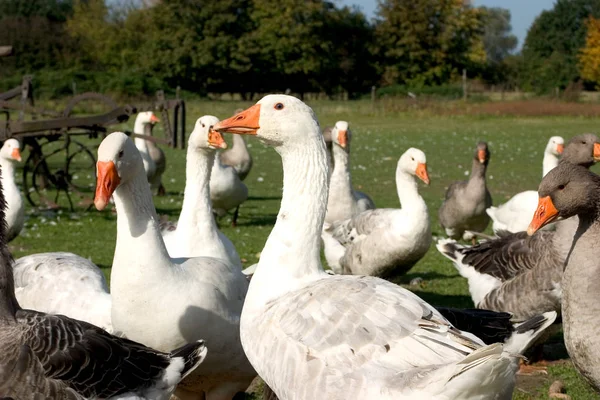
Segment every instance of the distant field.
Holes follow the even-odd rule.
[[[477,140],[488,140],[492,155],[488,173],[488,184],[495,204],[501,203],[519,191],[537,188],[541,177],[543,151],[549,136],[560,135],[567,139],[576,134],[597,131],[598,120],[582,117],[501,117],[485,115],[455,115],[448,111],[438,113],[416,109],[412,111],[394,111],[393,107],[375,108],[367,101],[355,102],[317,102],[312,104],[322,126],[332,125],[336,120],[348,120],[353,131],[352,160],[353,184],[373,197],[378,207],[399,207],[394,174],[398,158],[408,147],[418,147],[426,153],[431,182],[429,187],[419,184],[421,193],[429,205],[433,232],[436,236],[442,233],[438,223],[437,212],[448,184],[467,177]],[[69,251],[90,258],[110,276],[116,233],[115,215],[110,212],[35,212],[30,209],[25,232],[11,244],[15,257],[46,251]],[[254,140],[249,140],[255,167],[246,180],[251,198],[242,206],[237,228],[231,228],[228,216],[220,221],[223,232],[234,242],[246,266],[255,263],[276,218],[280,203],[282,175],[280,158],[275,152]],[[424,278],[419,286],[407,286],[432,304],[463,307],[472,307],[465,280],[458,276],[451,264],[432,246],[430,253],[397,283],[406,284],[416,277]],[[558,336],[546,356],[554,360],[547,376],[524,378],[515,394],[515,399],[547,399],[549,385],[556,379],[562,379],[573,400],[599,399],[597,395],[580,379],[568,361],[562,360],[566,354]],[[168,168],[163,181],[168,192],[167,197],[154,197],[158,213],[176,220],[182,203],[185,178],[185,153],[181,150],[166,149]],[[243,102],[189,102],[188,107],[188,132],[192,129],[195,119],[207,113],[223,118],[230,116],[234,109],[251,105]],[[88,171],[92,181],[94,171]]]

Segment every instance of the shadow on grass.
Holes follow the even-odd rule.
[[[279,200],[279,201],[283,198],[280,196],[250,196],[249,195],[248,200],[255,200],[259,201],[266,200]]]
[[[238,220],[237,226],[273,226],[277,219],[277,214],[265,214],[267,215],[255,216],[245,217],[243,221]]]

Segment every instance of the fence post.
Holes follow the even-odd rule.
[[[465,67],[462,72],[462,82],[463,96],[463,100],[467,101],[467,71]]]
[[[72,80],[72,89],[73,95],[77,95],[77,88],[76,81],[74,80]]]

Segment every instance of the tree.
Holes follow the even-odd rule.
[[[488,62],[496,64],[500,63],[516,48],[518,41],[517,37],[511,34],[512,28],[510,23],[511,15],[509,10],[501,8],[492,8],[480,7],[481,11],[483,12],[484,28],[483,42]]]
[[[590,16],[586,22],[587,33],[586,36],[585,47],[580,52],[579,57],[581,77],[586,80],[592,82],[597,86],[600,86],[600,20]]]
[[[557,0],[552,10],[542,12],[536,19],[529,30],[523,48],[523,69],[521,86],[527,89],[539,91],[551,91],[556,87],[565,88],[570,84],[579,80],[578,55],[580,50],[585,44],[586,26],[585,21],[589,16],[600,17],[600,0]]]

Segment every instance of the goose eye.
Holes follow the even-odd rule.
[[[279,103],[275,104],[274,108],[277,110],[281,110],[284,109],[284,105],[282,103]]]
[[[558,186],[558,189],[562,191],[565,187],[565,185],[562,185],[562,184]]]
[[[203,122],[201,125],[204,129],[205,125]]]
[[[118,158],[122,158],[124,153],[124,152],[122,149],[118,154]]]
[[[411,160],[414,161],[414,157],[411,157]]]

